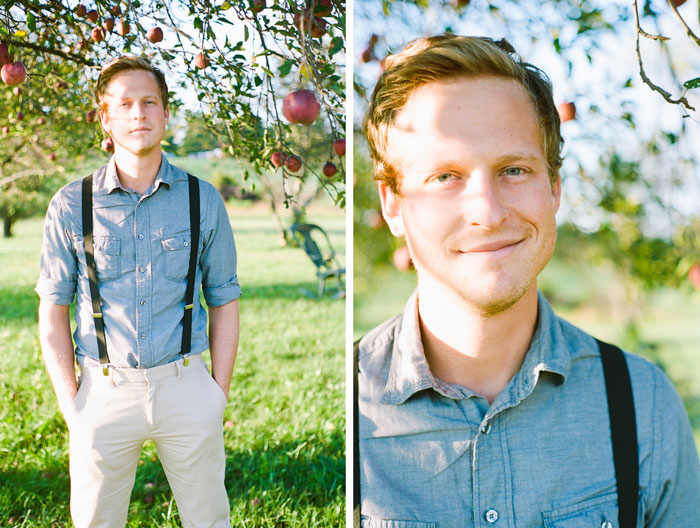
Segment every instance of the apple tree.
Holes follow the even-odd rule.
[[[492,0],[488,1],[448,0],[356,0],[355,5],[355,88],[356,172],[355,200],[356,288],[362,289],[362,277],[369,277],[374,266],[403,265],[401,242],[393,239],[381,220],[367,153],[358,130],[369,94],[382,68],[382,59],[416,37],[447,32],[507,39],[525,60],[537,65],[552,78],[566,144],[562,172],[565,199],[558,219],[563,222],[557,251],[579,262],[607,262],[635,288],[645,289],[665,285],[689,289],[688,273],[700,259],[700,220],[696,205],[700,197],[697,145],[700,140],[700,34],[696,2],[681,0]]]
[[[103,64],[122,54],[144,55],[165,72],[171,92],[171,113],[182,107],[200,113],[205,124],[220,140],[225,154],[245,161],[248,168],[242,176],[261,175],[282,190],[282,205],[300,204],[295,182],[301,180],[326,192],[340,208],[345,200],[343,159],[333,154],[333,142],[344,137],[344,99],[345,10],[343,0],[294,0],[208,1],[188,2],[176,0],[149,2],[110,0],[31,2],[24,0],[7,0],[0,9],[0,65],[3,71],[0,86],[0,125],[3,137],[0,146],[0,191],[21,200],[20,179],[47,181],[52,176],[73,172],[79,166],[104,164],[105,155],[100,149],[110,150],[99,125],[91,90]],[[269,157],[278,150],[296,154],[302,147],[295,142],[312,123],[323,136],[326,148],[315,157],[302,159],[303,173],[281,168],[276,170]],[[302,89],[310,91],[319,108],[316,119],[299,124],[283,114],[283,98]],[[331,179],[323,174],[323,165],[330,160],[342,169]],[[28,214],[32,208],[14,208]]]

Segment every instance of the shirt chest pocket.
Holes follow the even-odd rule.
[[[118,237],[102,236],[93,236],[93,252],[94,260],[98,282],[102,283],[110,281],[119,277],[121,272],[120,264],[121,248],[121,241]],[[87,266],[85,251],[84,241],[82,237],[76,237],[74,240],[75,247],[82,263]]]
[[[161,240],[164,256],[164,276],[171,281],[180,282],[184,281],[187,277],[189,266],[191,242],[191,236],[189,231],[170,235],[163,236]]]
[[[545,512],[542,515],[544,528],[619,528],[618,518],[617,493],[613,493],[590,499],[568,506]],[[638,511],[638,519],[643,518],[643,511]],[[639,507],[641,509],[642,500]]]

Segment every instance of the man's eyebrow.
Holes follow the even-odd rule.
[[[543,160],[543,157],[534,153],[528,152],[513,152],[497,157],[494,161],[498,164],[505,163],[509,163],[518,161],[533,162],[539,162]]]

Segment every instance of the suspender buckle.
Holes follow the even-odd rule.
[[[183,364],[186,368],[189,364],[189,357],[190,353],[183,355]]]
[[[109,376],[109,370],[110,366],[108,365],[104,366],[103,365],[102,371],[104,376]]]
[[[93,313],[93,318],[96,319],[101,318],[103,317],[102,313]]]

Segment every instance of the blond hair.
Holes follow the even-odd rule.
[[[555,181],[562,163],[561,152],[564,143],[560,133],[560,120],[553,100],[551,83],[545,73],[536,67],[521,60],[506,40],[495,41],[485,37],[469,37],[447,34],[417,39],[405,46],[401,52],[385,58],[385,69],[374,88],[363,126],[373,161],[375,180],[386,182],[395,194],[400,194],[400,173],[390,162],[388,154],[388,131],[394,124],[396,117],[411,95],[418,87],[434,82],[444,82],[456,79],[483,76],[494,76],[514,80],[523,86],[533,103],[541,136],[541,142],[547,163],[550,180]]]
[[[168,108],[169,98],[169,94],[168,89],[163,72],[152,65],[148,59],[142,57],[130,56],[123,56],[113,60],[104,66],[98,78],[95,88],[95,99],[98,106],[101,110],[106,110],[106,105],[103,100],[109,82],[118,74],[125,71],[134,70],[143,70],[153,74],[158,85],[162,104],[164,108]]]

